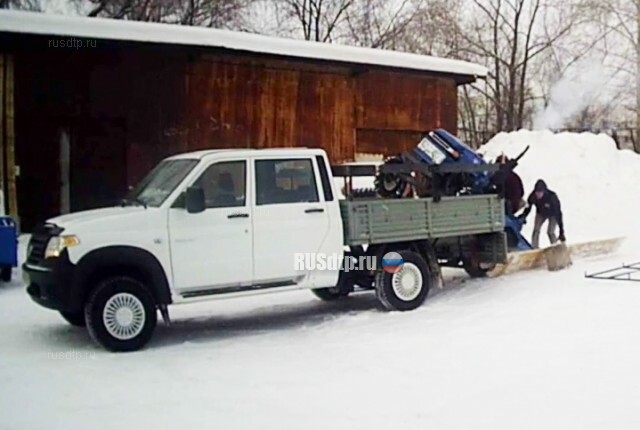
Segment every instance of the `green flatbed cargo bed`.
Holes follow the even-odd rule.
[[[475,196],[443,197],[439,202],[434,202],[432,198],[412,199],[358,199],[341,201],[340,205],[343,222],[345,244],[350,246],[416,240],[432,239],[483,234],[503,231],[505,219],[503,201],[496,195],[479,195]]]

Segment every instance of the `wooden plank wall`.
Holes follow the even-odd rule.
[[[394,154],[415,146],[422,135],[433,128],[442,127],[455,133],[457,120],[457,89],[453,79],[435,78],[396,72],[374,71],[357,74],[350,73],[350,69],[337,67],[323,68],[302,63],[270,60],[256,61],[250,57],[208,56],[189,65],[187,92],[187,122],[185,126],[189,134],[189,149],[300,146],[321,147],[327,150],[334,163],[353,160],[356,153],[371,153]]]
[[[255,147],[262,148],[296,146],[321,147],[327,149],[335,161],[344,161],[353,157],[354,137],[354,110],[353,83],[346,70],[330,73],[318,68],[298,67],[282,62],[272,62],[269,66],[244,63],[237,59],[229,60],[209,59],[191,64],[188,75],[187,128],[189,132],[189,149],[238,147],[243,148]]]
[[[414,147],[425,133],[436,128],[444,128],[455,134],[457,121],[457,88],[455,82],[449,79],[419,76],[395,72],[375,72],[364,73],[358,79],[357,85],[356,122],[356,153],[393,155]]]

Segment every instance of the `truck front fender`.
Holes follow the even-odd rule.
[[[166,272],[157,258],[147,250],[131,246],[109,246],[91,251],[78,261],[74,278],[74,287],[80,289],[84,302],[98,281],[108,276],[125,275],[133,276],[146,284],[154,296],[157,304],[168,304],[172,302],[169,284]]]

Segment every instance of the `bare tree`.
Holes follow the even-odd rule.
[[[383,0],[356,0],[346,14],[346,20],[349,30],[349,41],[356,45],[375,48],[394,49],[407,49],[406,42],[416,29],[411,25],[419,15],[419,9],[412,0],[403,0],[396,3]]]
[[[42,11],[42,4],[40,0],[0,0],[0,9],[14,9],[21,10]]]
[[[177,0],[173,1],[159,0],[73,0],[79,9],[86,10],[89,17],[106,17],[110,18],[143,21],[172,23],[185,25],[213,27],[233,27],[239,19],[244,8],[251,4],[253,0]]]
[[[81,5],[86,4],[89,9],[88,16],[93,17],[103,17],[141,21],[161,22],[166,17],[173,13],[173,8],[170,2],[158,0],[75,0],[76,4]]]
[[[615,41],[624,45],[628,48],[621,53],[620,59],[628,69],[629,75],[633,76],[635,85],[635,97],[633,110],[635,115],[636,136],[640,136],[640,0],[613,0],[605,2],[600,2],[596,0],[591,0],[588,4],[596,13],[599,18],[599,23],[606,29],[606,33],[614,38]],[[640,153],[640,139],[635,139],[634,146],[635,151]]]
[[[293,20],[301,31],[304,39],[318,41],[327,42],[332,41],[335,37],[335,32],[346,20],[348,9],[353,6],[355,0],[273,0],[277,13],[281,19],[288,20]]]
[[[481,93],[489,100],[493,114],[495,131],[514,130],[522,127],[527,123],[529,114],[534,111],[529,105],[535,98],[530,79],[532,64],[565,38],[581,19],[574,4],[558,2],[554,4],[540,0],[471,0],[476,12],[469,23],[459,20],[452,20],[456,33],[460,39],[458,56],[486,63],[490,70],[486,84],[474,86],[475,90]]]
[[[209,0],[183,0],[174,2],[178,19],[181,24],[186,25],[192,25],[211,27],[225,27],[230,21],[233,22],[239,19],[241,12],[252,2],[247,0],[219,0],[215,1]]]

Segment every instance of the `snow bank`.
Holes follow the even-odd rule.
[[[628,236],[640,231],[640,223],[638,216],[640,209],[640,156],[628,150],[619,151],[610,137],[602,134],[582,133],[553,133],[549,131],[535,131],[522,130],[515,132],[498,134],[479,150],[489,162],[502,153],[514,158],[528,146],[529,150],[516,169],[525,186],[525,197],[530,193],[537,179],[544,179],[552,190],[559,194],[565,216],[566,234],[569,242],[573,242],[615,236]],[[534,217],[531,215],[525,231],[530,236]]]

